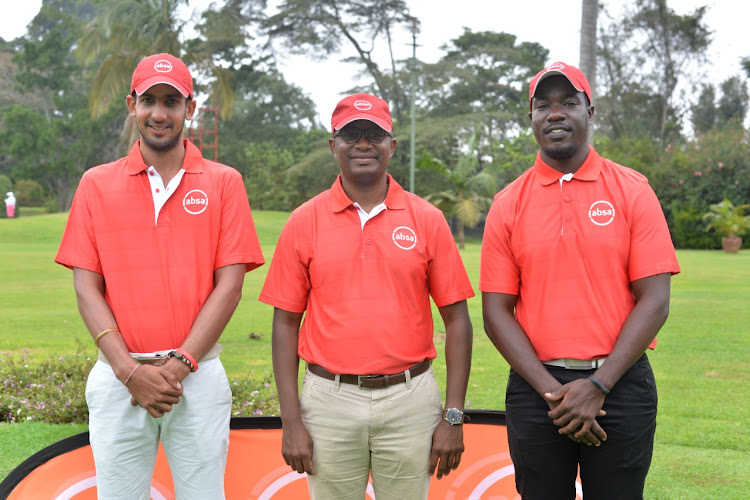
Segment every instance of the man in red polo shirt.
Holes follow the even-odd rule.
[[[283,426],[282,456],[294,471],[307,473],[312,499],[364,498],[370,472],[377,499],[426,499],[431,475],[437,469],[438,479],[457,467],[464,448],[462,428],[464,401],[470,366],[472,329],[465,300],[474,294],[444,215],[429,203],[406,191],[385,171],[396,146],[388,103],[370,94],[357,94],[341,100],[333,113],[330,148],[342,171],[331,188],[294,210],[282,232],[259,300],[274,306],[273,359]],[[447,378],[445,412],[430,363],[436,357],[430,295],[437,306],[445,324]],[[298,396],[298,366],[300,357],[307,362],[302,391]]]
[[[574,483],[579,466],[585,499],[642,498],[644,483],[651,461],[657,404],[656,387],[645,349],[654,347],[656,334],[668,317],[671,276],[679,270],[666,222],[655,194],[643,175],[599,156],[588,141],[588,129],[594,118],[590,87],[580,69],[557,62],[538,73],[530,82],[530,120],[540,149],[534,166],[496,195],[486,222],[481,258],[480,284],[486,333],[511,367],[506,396],[506,422],[517,487],[523,499],[574,499]]]
[[[217,341],[240,300],[245,272],[264,264],[241,175],[233,168],[203,159],[199,150],[182,136],[185,119],[191,119],[195,110],[192,76],[183,62],[169,54],[156,54],[143,59],[134,70],[127,108],[139,127],[140,139],[125,158],[90,169],[84,174],[77,189],[56,261],[72,270],[80,314],[99,348],[99,358],[88,378],[86,391],[90,438],[96,467],[98,499],[150,499],[151,477],[160,440],[166,451],[178,499],[224,499],[223,479],[227,453],[232,394],[218,355],[221,349]]]

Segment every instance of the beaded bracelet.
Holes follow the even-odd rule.
[[[592,382],[605,396],[609,394],[610,390],[603,384],[593,375],[592,375],[588,377]]]
[[[197,369],[197,367],[190,359],[180,352],[175,350],[176,351],[170,351],[167,356],[169,358],[174,357],[184,363],[189,367],[191,372],[195,372]]]
[[[194,357],[191,354],[184,350],[180,348],[179,348],[175,350],[187,358],[191,363],[194,368],[193,372],[198,370],[198,363]]]
[[[98,343],[101,338],[105,335],[111,332],[118,332],[119,334],[119,329],[115,328],[108,328],[98,334],[94,340],[95,344],[98,348]]]

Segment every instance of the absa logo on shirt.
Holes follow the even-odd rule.
[[[401,226],[394,229],[392,234],[392,238],[395,244],[400,248],[404,250],[409,250],[413,249],[416,245],[417,239],[415,232],[410,228],[405,226]]]
[[[203,191],[196,189],[187,193],[183,199],[183,207],[189,214],[196,215],[205,211],[208,205],[208,197]]]
[[[609,224],[614,220],[615,214],[615,210],[612,204],[606,201],[601,200],[593,203],[588,212],[589,218],[595,225],[604,226]]]

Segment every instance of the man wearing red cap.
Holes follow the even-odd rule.
[[[472,329],[465,300],[474,294],[448,225],[440,210],[405,190],[385,171],[396,147],[388,103],[370,94],[355,94],[339,102],[332,116],[332,136],[328,144],[342,171],[331,188],[294,210],[282,232],[259,300],[274,306],[273,359],[283,426],[282,456],[294,471],[307,473],[312,499],[363,499],[371,472],[373,489],[378,500],[426,499],[431,475],[437,469],[438,479],[458,466],[464,448],[462,430],[464,401],[470,366]],[[445,411],[430,362],[436,357],[430,295],[437,306],[445,324],[447,377]],[[299,358],[307,363],[300,395],[297,388]]]
[[[652,454],[657,403],[655,381],[645,350],[655,346],[657,333],[668,317],[671,275],[680,272],[662,209],[646,178],[636,172],[599,156],[587,140],[594,113],[589,84],[580,69],[557,62],[538,73],[530,82],[530,121],[540,149],[534,166],[496,195],[486,222],[481,258],[480,284],[486,333],[511,367],[506,393],[506,422],[517,487],[523,499],[574,499],[574,483],[579,467],[585,499],[641,499]]]
[[[221,347],[217,342],[240,299],[245,272],[264,264],[241,175],[233,168],[203,159],[199,150],[182,136],[185,119],[191,119],[195,109],[192,77],[184,62],[168,54],[158,54],[143,58],[134,71],[126,106],[139,127],[140,138],[125,158],[87,170],[77,189],[56,261],[72,270],[80,313],[99,350],[99,359],[89,375],[86,391],[90,438],[96,469],[98,499],[148,499],[151,495],[151,478],[160,440],[170,464],[177,499],[224,499],[223,479],[227,453],[232,394],[219,355]]]

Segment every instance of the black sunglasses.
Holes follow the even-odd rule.
[[[387,135],[393,137],[391,133],[386,131],[377,125],[373,125],[366,129],[361,129],[351,125],[349,125],[335,132],[334,136],[340,136],[346,143],[353,144],[359,141],[363,133],[368,141],[371,143],[381,143]]]

